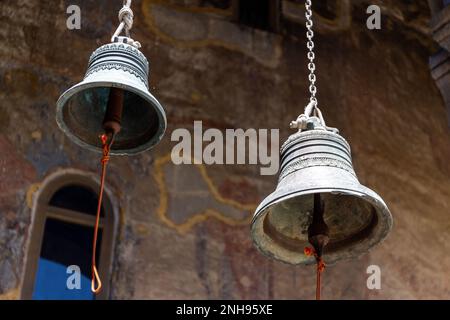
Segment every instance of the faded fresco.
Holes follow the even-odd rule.
[[[142,51],[150,61],[150,90],[166,109],[169,127],[161,143],[151,151],[132,157],[111,157],[107,184],[119,213],[111,276],[110,299],[313,299],[315,290],[315,268],[290,266],[264,258],[252,245],[249,227],[252,215],[259,202],[274,189],[278,176],[261,176],[258,165],[174,165],[171,160],[171,132],[178,128],[192,129],[194,120],[202,120],[204,128],[280,128],[281,143],[290,134],[289,123],[301,113],[308,98],[303,1],[283,1],[280,32],[260,30],[237,24],[232,18],[231,1],[188,1],[134,0],[135,21],[132,37],[142,44]],[[384,244],[357,260],[340,262],[327,268],[324,274],[322,295],[326,299],[445,299],[450,291],[449,265],[450,237],[450,136],[444,99],[430,72],[429,59],[439,48],[431,35],[429,5],[427,1],[346,1],[332,1],[329,11],[318,11],[316,38],[318,96],[328,124],[339,129],[352,147],[354,166],[361,183],[368,185],[383,197],[394,217],[394,228]],[[97,175],[99,169],[99,154],[84,150],[64,136],[55,123],[55,102],[63,91],[83,78],[90,53],[108,41],[116,26],[121,1],[99,0],[17,1],[5,0],[0,3],[0,17],[3,22],[0,35],[0,299],[19,299],[33,215],[34,198],[48,175],[70,167]],[[373,2],[381,5],[383,17],[382,30],[367,30],[366,25],[366,7]],[[78,4],[83,12],[81,30],[68,30],[66,8],[71,4]],[[369,290],[366,285],[368,265],[379,265],[382,271],[382,290]]]

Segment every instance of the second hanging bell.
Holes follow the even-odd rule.
[[[265,255],[290,264],[311,264],[315,262],[314,257],[304,255],[304,248],[318,241],[317,246],[323,255],[326,263],[333,263],[339,260],[358,257],[366,252],[385,238],[392,228],[392,217],[388,208],[379,195],[359,182],[353,168],[350,147],[346,140],[340,135],[336,129],[327,127],[321,117],[309,117],[308,113],[299,117],[304,126],[298,132],[290,136],[281,149],[281,159],[280,174],[276,190],[264,199],[256,210],[251,227],[252,238],[257,248]]]

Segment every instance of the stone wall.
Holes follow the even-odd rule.
[[[116,157],[111,160],[108,182],[119,206],[121,217],[113,266],[111,299],[193,298],[206,299],[314,299],[315,281],[313,267],[295,267],[268,260],[256,251],[249,236],[249,221],[256,206],[275,186],[277,176],[260,176],[258,166],[242,165],[215,166],[195,165],[174,166],[170,160],[170,132],[179,127],[191,128],[194,120],[203,120],[204,126],[215,128],[280,128],[282,141],[291,133],[287,125],[302,111],[307,98],[307,76],[304,31],[297,11],[302,9],[298,1],[286,2],[281,31],[277,34],[240,26],[232,21],[229,11],[195,6],[197,1],[134,0],[135,24],[132,37],[143,44],[142,51],[151,62],[151,91],[166,108],[169,128],[162,143],[151,151],[134,157]],[[382,3],[382,30],[368,31],[365,26],[367,1],[347,1],[340,20],[318,19],[317,50],[319,101],[329,125],[339,128],[352,147],[354,165],[361,182],[376,190],[385,200],[394,215],[394,227],[388,239],[369,254],[358,260],[341,262],[325,269],[323,297],[329,299],[445,299],[450,291],[450,243],[450,137],[443,100],[430,75],[428,59],[435,49],[428,27],[429,14],[426,0],[418,1],[371,1]],[[0,130],[0,298],[14,299],[19,297],[31,221],[33,196],[46,176],[63,168],[75,168],[91,172],[99,172],[98,155],[82,149],[67,139],[57,127],[55,120],[55,103],[61,92],[82,79],[90,52],[108,40],[115,28],[120,1],[72,1],[3,0],[0,6]],[[66,28],[66,7],[76,3],[82,8],[82,29],[71,31]],[[382,272],[382,290],[369,291],[366,286],[366,268],[372,264],[380,265]]]

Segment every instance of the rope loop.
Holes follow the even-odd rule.
[[[102,283],[98,273],[97,269],[95,265],[92,266],[92,270],[93,276],[91,282],[91,290],[94,294],[98,294],[101,291],[102,287]],[[96,281],[98,285],[96,286]]]

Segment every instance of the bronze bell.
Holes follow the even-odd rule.
[[[290,264],[315,264],[315,257],[303,255],[304,248],[312,244],[318,253],[328,263],[333,263],[339,260],[357,257],[365,253],[385,238],[391,229],[393,221],[388,208],[379,195],[370,189],[360,184],[353,169],[349,143],[339,134],[337,129],[327,127],[320,112],[317,107],[317,116],[310,116],[312,109],[311,103],[304,112],[291,126],[301,129],[296,133],[290,136],[281,148],[281,163],[278,184],[276,190],[264,199],[255,212],[251,226],[251,233],[255,245],[265,255]]]
[[[150,149],[161,140],[166,128],[166,116],[163,108],[156,98],[149,92],[148,78],[149,64],[145,57],[136,46],[128,44],[126,41],[107,44],[100,47],[91,55],[84,80],[63,93],[57,103],[56,118],[59,126],[71,140],[83,147],[100,152],[102,147],[99,135],[104,132],[105,123],[120,123],[120,129],[111,148],[111,155],[126,155],[135,154]],[[112,101],[116,103],[107,103]]]

